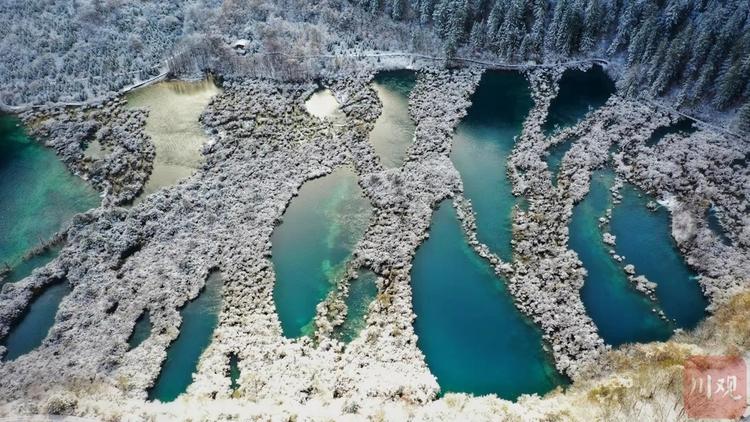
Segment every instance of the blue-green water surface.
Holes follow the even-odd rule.
[[[147,310],[138,318],[131,334],[128,340],[129,349],[133,349],[137,347],[147,339],[150,337],[152,327],[150,318],[150,314]]]
[[[192,375],[196,370],[201,355],[211,341],[214,330],[218,322],[218,316],[221,309],[223,280],[220,272],[213,272],[208,278],[204,287],[199,296],[184,305],[180,312],[182,319],[179,335],[167,349],[167,355],[153,387],[147,391],[149,400],[158,400],[162,402],[174,401],[180,394],[184,393],[192,382]]]
[[[429,238],[419,248],[415,257],[411,274],[413,293],[413,305],[416,316],[414,327],[418,337],[418,345],[424,353],[430,370],[436,375],[442,392],[464,392],[477,395],[493,393],[507,399],[513,399],[524,393],[545,393],[565,381],[556,371],[550,357],[543,350],[541,332],[522,316],[515,307],[503,281],[497,277],[491,267],[468,246],[454,209],[449,201],[444,201],[433,215]]]
[[[668,135],[680,133],[678,134],[688,135],[695,132],[698,129],[693,125],[693,121],[688,119],[679,119],[676,123],[669,125],[660,127],[654,130],[651,136],[646,142],[647,147],[655,145]]]
[[[28,250],[46,241],[76,214],[98,206],[100,200],[97,194],[86,182],[69,172],[53,151],[27,136],[16,117],[0,114],[0,265],[5,264],[14,267],[22,264],[22,259]],[[23,268],[14,278],[14,282],[22,275],[30,273],[29,268]],[[43,264],[44,258],[29,265]]]
[[[357,242],[365,232],[372,212],[372,207],[357,183],[357,176],[350,167],[342,167],[328,175],[305,183],[284,213],[283,221],[274,231],[272,237],[272,259],[276,277],[274,289],[274,298],[283,333],[286,337],[293,338],[312,333],[311,323],[315,317],[317,304],[323,301],[343,273],[343,268]]]
[[[11,329],[3,344],[8,349],[3,359],[7,361],[13,360],[31,351],[41,345],[54,323],[55,317],[61,301],[72,290],[67,282],[60,281],[44,289],[38,297],[33,300],[19,321]]]
[[[616,251],[627,258],[625,262],[635,265],[637,274],[643,274],[651,281],[657,283],[656,295],[661,307],[669,318],[674,319],[679,327],[692,329],[705,315],[705,309],[708,303],[701,290],[696,278],[696,274],[688,268],[671,236],[671,225],[668,211],[660,207],[653,211],[648,210],[646,204],[651,198],[642,194],[630,184],[626,184],[621,190],[622,202],[614,207],[611,223],[611,231],[616,237]]]
[[[598,225],[598,219],[604,216],[606,209],[611,207],[611,195],[609,189],[614,181],[614,175],[611,170],[599,170],[592,174],[590,191],[582,201],[575,206],[569,228],[569,245],[578,255],[588,273],[580,292],[585,308],[597,327],[600,335],[608,344],[616,346],[625,343],[663,340],[671,336],[671,328],[651,310],[656,306],[648,298],[635,290],[627,279],[621,267],[608,253],[609,247],[603,243],[601,230]]]
[[[577,69],[569,69],[564,72],[559,82],[559,90],[557,95],[550,104],[547,118],[543,126],[543,130],[547,134],[575,125],[579,121],[589,112],[603,105],[616,90],[615,84],[609,77],[601,66],[595,65],[585,72]]]
[[[512,257],[511,241],[512,233],[512,210],[517,201],[512,192],[512,187],[506,173],[507,158],[515,143],[515,139],[521,132],[523,122],[533,105],[528,83],[519,72],[487,71],[482,77],[479,85],[471,98],[472,103],[467,115],[458,126],[453,142],[451,159],[461,176],[464,187],[464,195],[471,200],[476,217],[478,239],[504,260],[509,261]]]
[[[377,280],[377,276],[371,271],[360,271],[357,278],[350,281],[349,291],[345,301],[347,308],[347,314],[345,319],[341,326],[337,327],[334,332],[339,339],[347,343],[353,340],[365,326],[367,313],[370,303],[375,299],[378,293]]]

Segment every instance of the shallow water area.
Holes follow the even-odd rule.
[[[523,122],[533,105],[528,82],[519,72],[487,71],[483,75],[479,85],[471,98],[472,103],[467,114],[458,127],[453,140],[451,159],[461,176],[464,188],[464,195],[471,200],[476,217],[478,239],[504,260],[510,261],[512,253],[510,241],[512,236],[512,210],[518,199],[513,196],[511,184],[506,175],[506,167],[507,159],[515,143],[515,137],[521,134]]]
[[[592,174],[590,191],[582,201],[575,206],[569,228],[569,247],[575,251],[587,272],[583,286],[580,291],[582,300],[587,312],[594,322],[606,343],[615,346],[625,343],[663,340],[671,336],[672,328],[652,311],[657,305],[635,289],[627,278],[620,264],[616,262],[608,252],[610,248],[603,243],[602,236],[603,232],[599,226],[599,218],[605,216],[606,209],[612,207],[612,198],[609,190],[614,180],[614,174],[610,169],[596,171]]]
[[[316,313],[316,307],[328,294],[343,275],[344,267],[356,243],[364,234],[372,214],[372,208],[358,184],[358,177],[351,167],[344,166],[327,175],[304,183],[297,196],[293,199],[284,213],[282,223],[275,228],[272,237],[272,260],[275,272],[274,299],[283,332],[286,337],[293,338],[311,334],[311,325]]]
[[[674,320],[680,328],[693,328],[706,314],[705,309],[708,303],[702,292],[697,279],[697,274],[688,268],[671,235],[671,221],[669,213],[665,208],[659,207],[653,211],[649,210],[646,205],[652,199],[643,194],[630,184],[625,184],[621,190],[622,202],[614,207],[610,224],[612,233],[616,236],[616,251],[626,257],[624,264],[634,264],[636,274],[641,274],[657,284],[655,292],[661,307],[669,318]]]
[[[369,136],[370,141],[376,153],[380,158],[382,164],[387,168],[399,167],[403,164],[408,149],[412,144],[416,127],[409,113],[409,95],[416,83],[416,72],[408,70],[398,70],[380,72],[375,76],[372,86],[375,90],[382,105],[382,110]]]
[[[547,164],[551,175],[551,179],[553,186],[557,186],[557,182],[560,168],[565,155],[572,148],[575,143],[575,139],[570,139],[549,148],[549,153],[546,159]]]
[[[128,340],[129,349],[133,349],[137,347],[145,341],[151,334],[152,324],[151,326],[150,313],[145,311],[137,320],[130,337]]]
[[[60,303],[67,294],[71,292],[71,287],[67,282],[62,281],[45,288],[39,296],[34,299],[21,317],[11,329],[3,344],[8,349],[3,357],[3,361],[11,361],[31,351],[42,344],[54,322]]]
[[[564,378],[557,373],[550,355],[543,350],[541,332],[517,310],[503,280],[497,277],[491,267],[469,247],[450,201],[446,199],[434,213],[430,229],[430,237],[418,248],[411,273],[415,319],[414,326],[420,348],[425,355],[427,365],[436,376],[442,392],[463,392],[478,395],[494,393],[505,399],[514,399],[524,393],[544,393],[565,382]]]
[[[62,248],[62,245],[58,244],[49,247],[40,252],[24,258],[20,263],[13,267],[11,269],[0,281],[0,286],[4,283],[11,283],[19,281],[28,276],[37,268],[42,267],[57,257]]]
[[[338,121],[345,119],[345,116],[340,107],[340,104],[330,90],[321,88],[315,91],[305,102],[305,108],[308,113],[323,120],[328,119]]]
[[[369,306],[376,297],[378,293],[377,280],[377,275],[370,271],[359,271],[357,278],[350,281],[348,293],[345,302],[347,309],[347,314],[343,323],[334,329],[334,335],[342,341],[348,343],[357,337],[366,324],[366,317]]]
[[[148,390],[148,399],[169,402],[175,400],[180,394],[184,393],[192,382],[192,375],[196,370],[201,355],[211,342],[213,332],[218,323],[218,316],[221,309],[223,280],[220,272],[216,271],[210,274],[203,289],[196,298],[184,305],[180,312],[182,320],[178,337],[168,346],[166,358],[153,387]]]
[[[149,113],[146,121],[145,132],[150,136],[155,148],[155,156],[153,170],[142,192],[135,201],[137,203],[150,194],[165,186],[170,186],[191,175],[199,168],[202,160],[201,150],[208,137],[200,125],[199,118],[213,96],[221,92],[210,77],[204,80],[195,82],[177,81],[165,81],[134,90],[126,96],[128,108],[148,109]]]
[[[67,223],[74,215],[98,206],[100,202],[98,194],[88,183],[71,173],[58,158],[53,150],[47,148],[26,135],[19,119],[14,116],[0,114],[0,265],[6,264],[12,268],[20,266],[20,274],[31,273],[27,266],[46,263],[43,257],[24,263],[23,258],[30,249],[47,241]],[[13,281],[19,281],[19,275],[15,275]]]
[[[675,123],[670,125],[660,127],[654,130],[652,134],[645,143],[648,146],[653,146],[657,144],[668,135],[677,134],[681,134],[684,136],[688,135],[697,131],[697,127],[693,126],[693,121],[685,118],[682,118]]]
[[[566,70],[559,81],[559,90],[557,95],[550,104],[546,121],[542,127],[547,136],[558,130],[572,126],[579,122],[588,112],[596,109],[605,104],[611,95],[615,93],[616,89],[615,85],[601,66],[595,65],[586,71],[575,69]]]

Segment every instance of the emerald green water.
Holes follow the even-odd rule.
[[[48,149],[26,135],[17,118],[10,115],[0,115],[0,265],[6,264],[11,267],[22,266],[13,278],[15,282],[24,274],[30,273],[29,268],[37,264],[43,264],[45,260],[43,256],[28,263],[23,263],[23,258],[28,250],[47,240],[58,231],[76,214],[98,206],[100,200],[96,192],[84,181],[68,171],[52,150]]]
[[[157,378],[153,387],[148,390],[148,399],[169,402],[175,400],[180,394],[184,393],[192,382],[192,375],[196,370],[201,355],[211,341],[214,330],[218,322],[218,315],[221,309],[223,280],[220,272],[213,272],[208,278],[202,292],[193,300],[184,305],[180,312],[182,319],[179,335],[168,348],[166,359]]]
[[[335,329],[334,334],[341,340],[348,343],[358,336],[361,330],[365,327],[367,311],[370,304],[376,297],[378,293],[377,282],[377,276],[371,271],[360,271],[357,278],[351,281],[349,287],[349,291],[345,301],[347,308],[347,314],[344,323]]]
[[[272,260],[276,276],[274,299],[283,333],[286,337],[293,338],[311,334],[317,304],[323,301],[343,273],[343,269],[357,241],[361,238],[369,223],[372,207],[357,183],[357,176],[350,167],[341,167],[328,175],[305,183],[300,190],[299,195],[293,199],[284,214],[282,223],[274,230],[272,237]]]
[[[692,328],[706,315],[705,309],[708,304],[697,281],[695,273],[688,268],[671,236],[671,223],[669,213],[665,208],[660,207],[654,211],[647,210],[646,203],[653,198],[640,193],[633,185],[626,184],[621,190],[623,201],[614,208],[611,223],[611,231],[616,237],[616,251],[626,257],[625,264],[630,263],[635,266],[637,274],[643,274],[651,281],[657,283],[656,294],[658,301],[668,317],[676,321],[679,327]]]
[[[548,135],[558,130],[575,125],[579,121],[589,112],[603,105],[616,90],[615,84],[609,77],[601,66],[595,65],[585,72],[574,69],[569,69],[564,72],[559,82],[559,92],[550,104],[547,119],[543,126],[543,131]]]
[[[575,206],[569,228],[569,245],[578,255],[588,273],[583,286],[580,291],[582,300],[587,311],[597,327],[600,335],[608,344],[617,346],[624,343],[663,340],[671,336],[671,328],[651,310],[655,305],[645,296],[634,289],[620,266],[608,253],[609,247],[602,242],[602,230],[598,227],[598,219],[604,216],[606,209],[612,206],[610,190],[614,180],[614,173],[609,169],[596,171],[592,174],[590,191],[582,201]],[[640,247],[651,252],[651,248],[644,244]],[[618,236],[617,243],[621,242]]]
[[[129,349],[133,349],[137,347],[151,335],[151,329],[152,327],[150,319],[150,314],[147,310],[137,319],[136,323],[129,339],[128,340]]]
[[[3,343],[8,350],[2,360],[11,361],[35,349],[42,343],[53,324],[60,302],[72,290],[67,282],[61,281],[48,287],[36,298],[32,302],[19,321],[14,325]]]
[[[512,235],[512,210],[517,201],[512,192],[512,187],[506,175],[506,162],[515,142],[515,137],[521,133],[523,122],[533,105],[528,83],[519,72],[487,71],[483,75],[479,85],[471,98],[472,103],[467,114],[458,127],[453,142],[451,159],[461,176],[464,187],[464,195],[471,200],[476,217],[478,240],[489,247],[491,251],[507,261],[513,257],[510,242]]]
[[[34,269],[42,267],[57,257],[63,245],[55,245],[46,249],[42,252],[24,259],[18,264],[12,268],[10,272],[6,275],[0,284],[4,282],[10,283],[19,281],[28,276],[32,273]]]
[[[369,136],[370,141],[376,153],[385,167],[390,168],[398,167],[402,165],[408,149],[412,143],[416,126],[410,117],[408,102],[410,93],[416,83],[416,73],[409,70],[382,71],[376,75],[372,84],[382,104],[382,110]]]
[[[468,245],[450,202],[445,200],[433,215],[429,238],[420,246],[414,259],[411,277],[415,318],[414,324],[419,346],[425,355],[427,364],[437,378],[442,392],[464,392],[477,395],[493,393],[507,399],[513,399],[524,393],[544,393],[565,382],[556,371],[550,358],[543,350],[540,332],[516,310],[503,281],[496,276],[488,263],[477,255]]]
[[[655,145],[663,139],[666,135],[681,133],[679,134],[688,135],[695,132],[697,129],[691,120],[685,118],[678,120],[675,124],[660,127],[654,130],[652,134],[645,144],[651,146]]]

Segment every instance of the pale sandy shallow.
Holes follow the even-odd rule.
[[[151,138],[156,150],[153,172],[136,202],[163,187],[174,185],[180,180],[190,176],[199,167],[201,160],[201,149],[207,138],[199,123],[199,117],[213,96],[221,92],[211,78],[199,82],[166,81],[133,91],[127,97],[128,107],[148,109],[149,113],[146,123],[145,131]]]
[[[340,105],[329,89],[325,89],[314,92],[305,103],[305,107],[308,113],[321,119],[331,119],[336,120],[344,118],[344,114],[340,109]]]

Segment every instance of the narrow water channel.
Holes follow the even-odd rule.
[[[416,83],[416,73],[409,70],[382,71],[376,75],[372,84],[382,105],[382,110],[369,136],[370,141],[376,153],[380,158],[382,164],[387,168],[400,167],[403,163],[408,149],[412,143],[416,127],[410,116],[409,109],[409,96]]]
[[[192,382],[192,375],[196,370],[201,355],[211,342],[214,330],[218,322],[218,316],[221,309],[223,280],[221,273],[217,271],[210,274],[203,289],[196,298],[184,305],[180,312],[182,319],[179,335],[167,349],[167,355],[153,387],[148,390],[148,399],[169,402],[175,400],[180,394],[184,393]]]
[[[655,293],[662,308],[668,317],[676,321],[678,327],[693,328],[706,314],[705,309],[708,303],[702,292],[697,279],[697,274],[688,268],[671,235],[671,219],[668,211],[662,206],[651,212],[645,204],[654,199],[644,194],[628,183],[621,190],[622,202],[614,207],[610,224],[612,233],[616,236],[616,251],[626,257],[625,264],[633,264],[637,274],[642,274],[657,285]]]
[[[207,138],[199,122],[199,118],[213,96],[221,91],[214,83],[212,78],[196,82],[166,81],[135,90],[126,96],[128,107],[145,109],[149,111],[145,129],[155,146],[156,154],[152,173],[136,202],[142,201],[145,197],[163,187],[173,185],[182,179],[189,177],[200,165],[202,158],[201,149]]]
[[[550,104],[547,118],[543,126],[544,132],[549,135],[556,131],[575,125],[589,112],[601,107],[616,90],[614,82],[600,65],[595,65],[586,71],[571,69],[566,70],[559,81],[559,92]]]
[[[308,113],[323,120],[324,119],[328,119],[338,121],[345,119],[345,115],[341,109],[339,103],[329,89],[322,88],[315,91],[305,102],[305,108]]]
[[[369,306],[376,297],[378,293],[377,280],[377,275],[371,271],[366,271],[362,270],[358,272],[358,277],[350,281],[348,294],[345,300],[347,308],[347,314],[343,324],[337,327],[334,331],[334,335],[342,341],[348,343],[358,336],[360,332],[365,326],[367,313]]]
[[[276,277],[274,289],[274,298],[283,333],[286,337],[293,338],[312,334],[312,322],[316,313],[316,307],[336,285],[343,273],[344,267],[356,243],[363,235],[369,223],[372,207],[359,186],[357,175],[350,166],[339,168],[330,174],[307,182],[301,188],[298,196],[293,199],[284,214],[282,223],[274,230],[272,237],[272,259]]]
[[[71,290],[70,285],[65,281],[60,281],[44,289],[40,295],[32,301],[21,317],[11,329],[3,344],[7,350],[3,360],[8,361],[14,360],[40,346],[54,323],[58,308],[62,300]]]
[[[483,75],[479,85],[471,98],[472,103],[467,114],[458,127],[453,141],[451,160],[459,172],[464,186],[464,195],[471,200],[476,217],[478,240],[489,247],[491,251],[507,261],[511,261],[512,211],[517,199],[512,195],[512,186],[506,175],[507,158],[515,143],[515,137],[521,133],[523,122],[533,105],[528,82],[519,72],[487,71]]]
[[[657,144],[668,135],[677,134],[688,135],[695,132],[698,128],[693,125],[693,121],[683,118],[673,124],[660,127],[654,130],[651,136],[645,143],[648,146],[653,146]]]
[[[24,276],[29,274],[35,265],[46,263],[47,259],[44,254],[24,264],[24,256],[31,249],[50,239],[52,235],[58,231],[76,214],[98,206],[100,199],[95,190],[83,180],[69,172],[53,151],[45,147],[25,133],[19,119],[14,116],[0,114],[0,267],[18,267],[11,281],[17,281]]]
[[[575,206],[569,228],[569,245],[578,255],[588,273],[580,292],[585,307],[606,343],[615,346],[625,343],[664,340],[670,336],[672,328],[652,311],[656,305],[644,295],[636,291],[627,278],[621,266],[609,254],[609,247],[603,243],[601,230],[599,226],[599,218],[605,216],[606,209],[612,207],[610,188],[614,180],[614,174],[610,169],[596,171],[592,174],[590,191],[582,201]],[[646,250],[652,250],[645,245],[641,245]]]
[[[547,164],[551,175],[551,179],[553,186],[556,186],[561,165],[564,157],[574,144],[577,139],[568,139],[568,140],[553,146],[549,150],[549,154],[546,159]]]
[[[446,199],[434,213],[430,229],[430,236],[419,248],[415,257],[411,274],[415,319],[414,324],[420,349],[424,352],[427,364],[437,378],[442,392],[463,392],[478,395],[494,393],[505,399],[514,399],[525,393],[544,393],[565,382],[556,371],[550,356],[543,350],[541,332],[516,309],[503,281],[497,277],[491,267],[469,247],[451,203]]]

